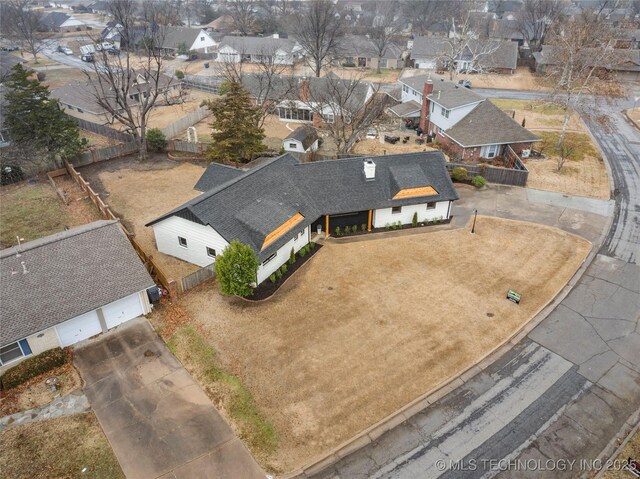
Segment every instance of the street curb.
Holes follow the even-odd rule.
[[[640,407],[628,419],[616,435],[607,445],[598,456],[601,464],[606,465],[606,460],[615,460],[621,453],[624,448],[635,434],[640,430]],[[600,479],[608,469],[607,467],[603,467],[595,476],[593,479]],[[590,472],[586,472],[581,475],[585,479],[589,477]],[[619,445],[616,444],[623,438]],[[625,458],[620,458],[621,460],[625,460]]]
[[[345,457],[374,442],[386,432],[409,419],[474,377],[492,364],[510,350],[525,337],[551,313],[571,291],[584,274],[596,256],[610,228],[613,218],[609,215],[609,219],[599,238],[598,244],[591,243],[591,249],[580,266],[565,285],[561,287],[551,299],[525,324],[475,363],[458,374],[442,382],[435,387],[333,449],[320,458],[288,474],[277,476],[281,479],[308,478],[331,467]],[[523,223],[529,222],[518,220],[507,220]],[[578,236],[563,230],[567,234]]]

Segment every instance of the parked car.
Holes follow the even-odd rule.
[[[81,56],[81,60],[84,62],[86,62],[91,63],[95,61],[94,56],[92,53],[88,53]]]
[[[107,52],[108,53],[112,55],[118,55],[120,54],[120,50],[116,49],[118,48],[113,47],[108,49]]]
[[[2,46],[1,50],[4,51],[18,51],[20,47],[13,45],[9,46]]]
[[[56,51],[60,53],[63,53],[65,47],[61,45],[59,45],[58,47],[57,45]]]
[[[469,89],[473,86],[472,85],[470,80],[463,79],[465,80],[460,80],[459,79],[458,84],[466,88],[470,88]]]
[[[64,47],[62,53],[64,53],[66,55],[73,55],[73,51],[69,48],[68,47]]]

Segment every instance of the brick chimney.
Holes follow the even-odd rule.
[[[429,121],[428,119],[430,111],[430,102],[428,97],[433,91],[433,82],[428,79],[424,86],[423,93],[422,104],[420,116],[420,121],[419,125],[423,132],[428,133]]]
[[[310,96],[309,84],[309,80],[305,77],[303,77],[299,80],[298,93],[300,101],[305,102],[309,102]]]

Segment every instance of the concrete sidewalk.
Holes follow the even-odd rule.
[[[90,402],[126,476],[135,479],[158,478],[265,478],[264,474],[249,452],[213,406],[210,400],[189,374],[175,358],[144,317],[126,323],[94,340],[85,341],[76,348],[74,362],[86,383],[84,391]]]

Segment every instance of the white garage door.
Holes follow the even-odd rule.
[[[142,306],[139,294],[137,292],[136,294],[126,297],[118,301],[108,304],[102,308],[108,330],[120,324],[143,314]]]
[[[63,347],[68,346],[93,336],[102,332],[99,320],[96,311],[92,311],[72,319],[56,325],[56,329]]]

